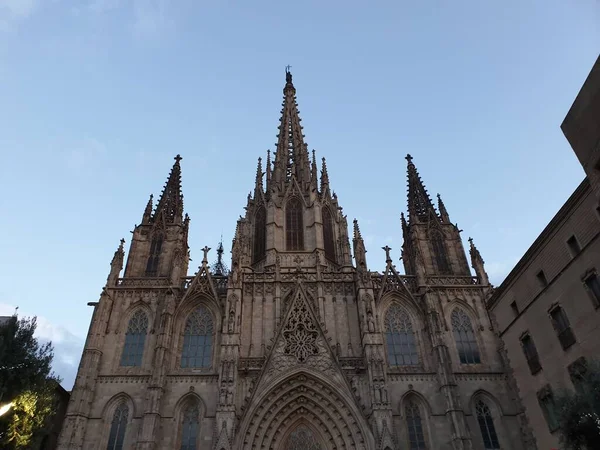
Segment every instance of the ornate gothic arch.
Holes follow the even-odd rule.
[[[238,448],[252,450],[266,448],[280,450],[285,443],[287,438],[301,420],[313,429],[317,431],[324,445],[323,450],[343,449],[374,450],[374,441],[371,432],[352,399],[342,393],[338,387],[334,387],[319,374],[313,373],[309,369],[299,371],[275,380],[263,393],[254,399],[255,406],[249,410],[241,424],[238,436]]]

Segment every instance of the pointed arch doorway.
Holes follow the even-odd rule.
[[[280,450],[328,450],[323,443],[320,435],[307,423],[303,419],[300,422],[292,426],[283,441]]]

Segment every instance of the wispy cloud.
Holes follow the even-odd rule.
[[[0,31],[11,31],[17,23],[32,15],[39,6],[38,0],[0,0]]]
[[[169,6],[169,0],[133,0],[133,11],[134,17],[133,28],[133,32],[136,37],[144,38],[148,37],[155,36],[173,28],[174,23]]]
[[[54,358],[52,366],[54,371],[63,379],[62,386],[69,391],[73,386],[84,343],[84,339],[75,335],[63,326],[56,325],[52,323],[47,319],[41,316],[37,316],[37,326],[35,335],[41,343],[51,341],[54,348]],[[0,303],[0,315],[12,315],[15,311],[15,306],[4,303]],[[36,315],[23,311],[19,311],[19,317],[30,317]]]

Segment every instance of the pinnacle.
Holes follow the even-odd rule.
[[[164,187],[159,200],[152,220],[155,220],[162,214],[167,223],[180,223],[183,213],[183,196],[181,190],[181,171],[180,162],[182,158],[179,154],[174,158],[175,162],[172,168],[167,181]]]
[[[321,181],[321,192],[323,193],[329,186],[329,180],[326,162],[326,160],[324,156],[322,159]]]
[[[436,216],[434,208],[428,193],[424,185],[412,160],[413,160],[412,156],[409,153],[406,157],[408,163],[407,166],[408,190],[408,206],[409,220],[412,221],[416,220],[423,221],[427,221],[432,213],[434,217]]]
[[[362,240],[362,237],[358,222],[357,218],[353,220],[354,232],[354,236],[353,236],[355,240]]]

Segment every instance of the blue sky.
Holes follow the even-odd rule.
[[[139,223],[149,193],[159,194],[176,154],[181,153],[186,211],[191,215],[191,272],[199,264],[203,245],[215,247],[222,233],[228,252],[235,225],[253,185],[257,158],[274,147],[284,84],[284,66],[291,64],[307,143],[320,156],[327,156],[330,180],[349,219],[358,218],[366,241],[369,268],[381,271],[386,257],[380,247],[389,244],[397,261],[401,244],[400,213],[406,209],[406,152],[411,154],[432,196],[440,191],[451,216],[480,249],[494,284],[499,284],[585,175],[559,127],[600,50],[600,4],[594,0],[565,1],[547,0],[380,2],[337,1],[269,2],[133,0],[0,0],[0,182],[3,187],[0,251],[0,314],[11,313],[18,304],[20,313],[40,316],[39,337],[55,341],[57,371],[65,378],[64,387],[71,388],[91,313],[86,302],[97,301],[120,237],[129,240],[134,224]]]

